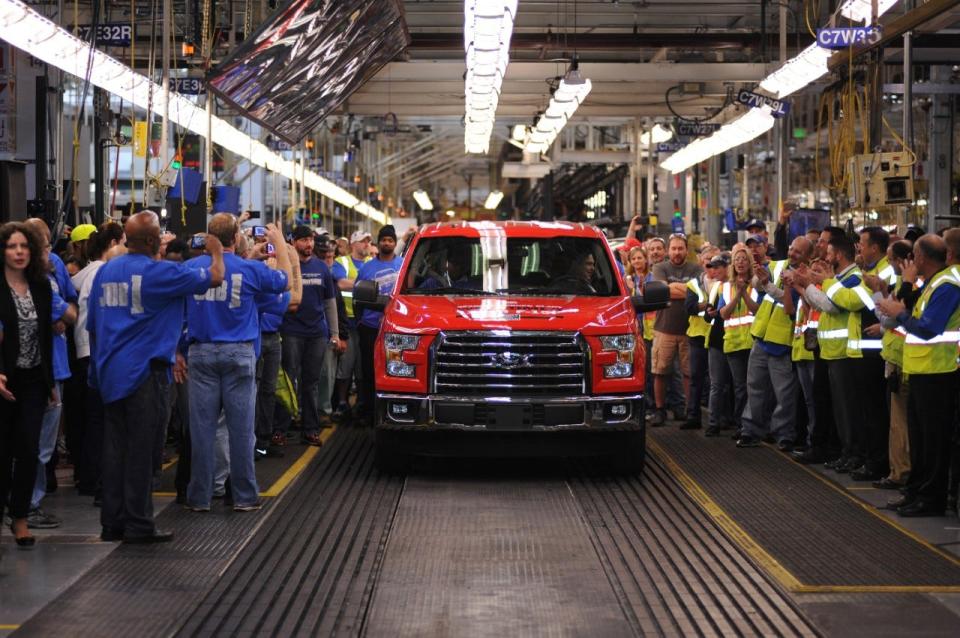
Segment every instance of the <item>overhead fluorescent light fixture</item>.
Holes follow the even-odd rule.
[[[417,190],[413,192],[413,197],[416,202],[421,209],[422,210],[432,210],[433,206],[432,202],[426,192],[422,190]]]
[[[828,61],[834,51],[820,47],[815,43],[809,46],[759,83],[760,88],[781,99],[801,89],[828,73]]]
[[[640,137],[640,142],[645,145],[657,144],[666,142],[673,138],[673,131],[657,123],[650,131],[642,133]]]
[[[872,5],[871,0],[846,0],[840,8],[840,14],[851,20],[870,23],[871,19]],[[885,13],[896,4],[897,0],[877,0],[877,16],[878,18]]]
[[[582,77],[578,69],[574,66],[562,79],[559,86],[551,97],[550,103],[546,111],[539,119],[527,140],[524,151],[532,153],[542,153],[547,151],[561,130],[590,92],[592,87],[590,80]]]
[[[167,104],[171,122],[207,138],[207,113],[183,95],[165,91],[163,87],[131,69],[111,56],[97,50],[18,0],[0,0],[0,38],[38,59],[79,78],[85,77],[89,58],[91,83],[144,109],[151,105],[154,113],[163,113]],[[308,189],[315,191],[382,224],[387,221],[384,213],[359,201],[354,195],[312,171],[303,171],[298,163],[286,159],[219,117],[211,116],[211,136],[213,142],[256,165],[287,178],[303,182]]]
[[[250,36],[206,76],[211,90],[242,113],[291,144],[299,143],[354,92],[406,48],[410,41],[400,0],[290,0],[278,9]]]
[[[724,125],[712,135],[695,141],[674,154],[659,164],[662,168],[673,173],[678,173],[715,155],[725,152],[730,149],[751,141],[770,130],[774,126],[775,119],[769,106],[765,106],[759,109],[752,109],[740,117]]]
[[[505,195],[499,190],[495,190],[490,192],[484,204],[484,208],[488,210],[496,210]]]
[[[464,0],[464,44],[466,55],[465,98],[465,153],[488,153],[502,83],[509,60],[509,49],[517,7],[517,0]]]

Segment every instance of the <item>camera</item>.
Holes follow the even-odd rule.
[[[266,236],[266,228],[263,226],[257,226],[255,227],[254,228],[254,237],[262,237]]]
[[[275,247],[272,243],[267,243],[265,247],[266,255],[270,256],[274,256],[276,254]]]
[[[191,239],[190,245],[192,249],[201,249],[205,248],[206,238],[204,235],[194,235]]]

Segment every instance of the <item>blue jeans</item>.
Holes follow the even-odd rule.
[[[55,384],[58,400],[56,404],[48,404],[44,412],[39,443],[39,462],[30,507],[34,509],[38,508],[46,493],[46,465],[50,460],[56,447],[62,411],[62,398],[63,384],[58,380]]]
[[[188,375],[190,408],[191,464],[191,477],[187,492],[187,502],[194,507],[209,507],[212,496],[215,467],[215,442],[221,409],[223,410],[229,437],[231,485],[235,505],[248,505],[258,502],[259,491],[254,470],[255,367],[256,361],[252,342],[237,343],[196,343],[190,346]]]

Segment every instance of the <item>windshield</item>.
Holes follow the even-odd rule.
[[[418,243],[410,264],[402,292],[406,294],[493,295],[568,295],[611,296],[620,294],[614,271],[601,239],[574,237],[530,238],[516,237],[506,238],[506,263],[496,255],[485,254],[480,238],[445,237],[424,239]]]

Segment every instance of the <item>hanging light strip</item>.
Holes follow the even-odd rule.
[[[498,190],[494,190],[489,193],[486,199],[484,204],[484,208],[488,210],[494,210],[498,207],[504,196],[503,192]]]
[[[169,120],[205,138],[207,134],[207,112],[177,92],[164,93],[162,87],[110,56],[95,49],[18,0],[0,0],[0,38],[38,59],[79,78],[86,77],[88,60],[92,57],[89,82],[142,108],[147,108],[152,94],[154,112],[164,112],[164,95],[167,95]],[[306,187],[358,212],[381,224],[385,224],[387,219],[384,213],[362,202],[350,193],[312,171],[303,171],[299,163],[286,159],[219,117],[212,116],[211,135],[213,142],[265,169],[304,183]]]
[[[465,152],[487,154],[492,132],[502,83],[509,60],[509,49],[517,7],[517,0],[464,0],[464,44],[466,55],[465,98]]]
[[[840,14],[851,20],[863,22],[870,24],[871,20],[872,4],[871,0],[846,0],[840,8]],[[885,13],[896,4],[897,0],[877,0],[877,16],[878,18]]]
[[[709,137],[699,139],[680,150],[659,165],[672,173],[678,173],[713,156],[750,141],[771,129],[776,121],[769,106],[765,106],[759,109],[753,109],[740,117],[726,124]]]
[[[820,78],[828,72],[828,61],[833,52],[814,43],[789,60],[782,66],[760,82],[760,88],[781,99],[801,89]]]
[[[532,153],[542,153],[547,151],[565,124],[585,99],[592,87],[590,80],[582,78],[578,69],[572,68],[561,81],[559,86],[551,97],[550,103],[546,111],[539,119],[530,134],[525,145],[524,151]]]
[[[416,202],[421,209],[422,210],[433,210],[433,205],[428,194],[423,190],[417,190],[413,192],[413,197]]]
[[[640,143],[646,145],[663,143],[669,141],[673,136],[673,131],[663,126],[659,123],[656,123],[650,131],[642,133],[640,137]]]

